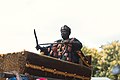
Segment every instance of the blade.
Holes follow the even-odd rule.
[[[36,45],[40,45],[38,43],[38,41],[35,29],[34,28],[34,33],[36,41]]]

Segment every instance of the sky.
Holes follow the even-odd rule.
[[[0,0],[0,54],[13,52],[17,52],[25,50],[33,52],[38,52],[35,48],[36,44],[34,34],[34,28],[36,31],[37,35],[39,43],[39,44],[44,43],[53,42],[56,40],[61,39],[60,30],[61,26],[68,25],[71,29],[71,33],[70,37],[74,37],[80,40],[83,44],[84,45],[90,48],[95,48],[99,49],[100,46],[111,42],[116,40],[120,40],[120,0]]]

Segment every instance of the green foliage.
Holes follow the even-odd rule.
[[[87,54],[88,55],[92,55],[92,63],[93,71],[92,76],[99,77],[108,77],[112,79],[114,79],[114,77],[111,71],[114,65],[115,67],[116,64],[120,64],[120,45],[119,41],[114,41],[105,45],[102,45],[101,47],[101,51],[98,52],[98,50],[94,48],[89,48],[85,46],[82,48],[83,53]],[[120,80],[120,76],[118,76],[119,78]]]

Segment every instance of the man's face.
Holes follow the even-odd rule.
[[[62,30],[61,33],[62,38],[65,40],[69,38],[69,32],[65,30]]]

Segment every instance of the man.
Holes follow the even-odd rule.
[[[61,31],[61,35],[62,39],[55,41],[56,44],[52,44],[51,48],[50,46],[50,51],[47,52],[47,54],[48,52],[50,56],[60,59],[76,63],[79,63],[79,57],[76,51],[77,51],[81,50],[82,46],[82,44],[78,39],[74,38],[69,38],[69,37],[71,33],[71,29],[66,25],[65,24],[62,28],[61,26],[61,30],[59,31]],[[36,47],[37,50],[40,49],[44,52],[46,53],[46,50],[48,50],[48,49],[44,47],[42,49],[38,44]]]

